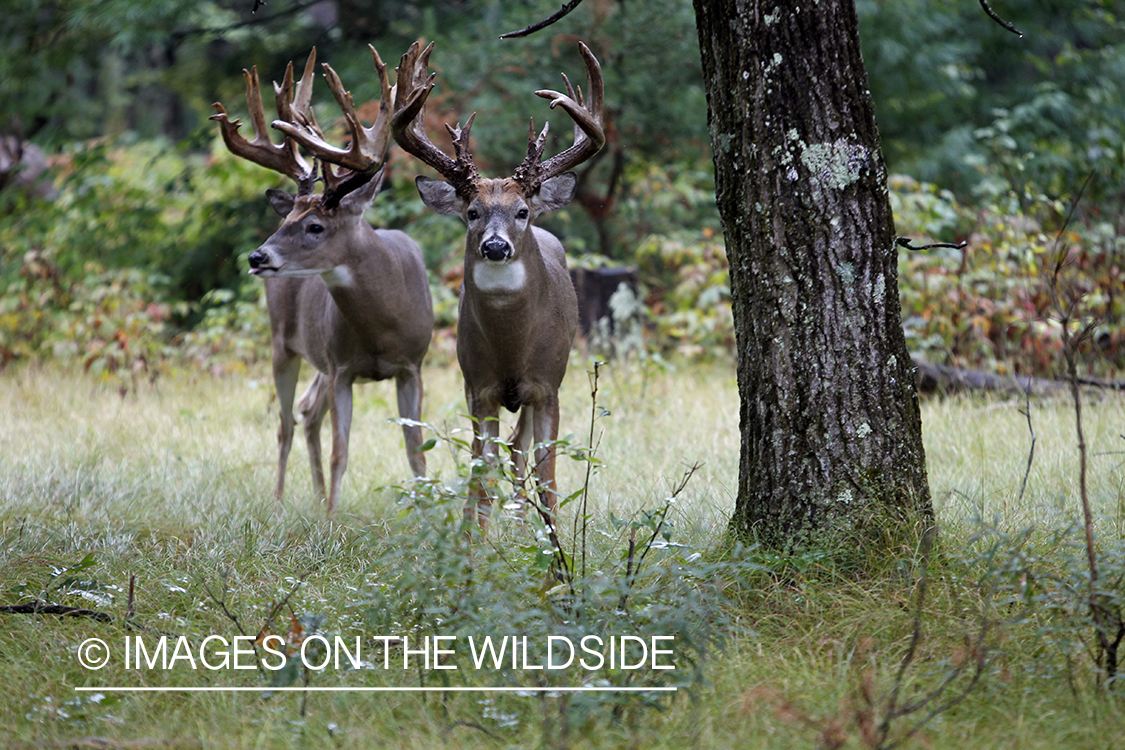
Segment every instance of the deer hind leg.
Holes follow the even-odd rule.
[[[287,462],[292,443],[295,426],[293,414],[293,401],[301,364],[300,357],[288,356],[275,352],[273,359],[273,370],[275,389],[279,404],[280,422],[278,433],[278,472],[275,490],[275,500],[280,501],[283,496]]]
[[[499,427],[497,406],[489,407],[482,405],[470,395],[470,412],[474,422],[474,436],[472,450],[473,461],[470,469],[471,473],[468,498],[464,510],[465,517],[470,523],[474,520],[478,523],[483,533],[487,533],[491,512],[491,499],[485,479],[495,465]]]
[[[423,389],[421,374],[417,367],[412,367],[396,376],[396,389],[399,414],[401,418],[417,422],[421,421],[421,408]],[[426,476],[426,454],[420,450],[423,443],[421,426],[403,424],[403,431],[408,461],[415,477]]]
[[[535,469],[538,480],[540,507],[548,513],[554,522],[558,504],[558,494],[555,484],[555,468],[556,452],[555,443],[557,439],[559,427],[559,405],[557,392],[549,395],[543,404],[534,412],[534,424],[535,442],[542,446],[535,453]]]
[[[322,423],[328,407],[327,393],[328,389],[327,377],[318,372],[315,378],[298,401],[297,406],[298,413],[301,414],[315,493],[321,498],[326,497],[320,434]]]
[[[521,518],[526,517],[526,509],[528,502],[528,494],[526,482],[529,473],[528,469],[530,452],[534,442],[534,422],[535,408],[528,403],[521,408],[516,426],[509,439],[512,450],[513,471],[517,482],[515,501],[518,505],[517,510]]]

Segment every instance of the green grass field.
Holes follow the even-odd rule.
[[[738,400],[731,366],[682,366],[666,372],[612,364],[601,371],[597,401],[598,464],[590,480],[587,590],[616,602],[632,520],[646,540],[645,513],[659,509],[688,466],[700,466],[667,512],[669,543],[652,550],[625,615],[595,599],[580,616],[618,632],[715,632],[723,641],[712,649],[675,643],[701,661],[666,674],[568,671],[548,676],[524,669],[477,673],[461,659],[458,671],[364,668],[300,672],[193,668],[183,659],[167,669],[126,667],[121,651],[126,639],[186,638],[195,647],[209,636],[258,635],[279,601],[269,632],[294,639],[316,632],[362,639],[364,653],[384,657],[372,636],[459,633],[575,633],[541,568],[533,525],[505,520],[469,555],[456,532],[465,458],[442,441],[428,455],[435,483],[408,495],[400,488],[408,474],[390,383],[358,387],[349,461],[338,517],[327,521],[313,496],[301,435],[291,455],[286,503],[274,504],[276,409],[267,370],[238,377],[176,376],[122,397],[86,376],[54,369],[9,369],[0,378],[0,605],[36,598],[110,614],[113,622],[35,614],[0,614],[0,730],[8,747],[295,747],[538,747],[866,748],[879,746],[876,732],[896,683],[901,707],[949,682],[937,699],[891,722],[891,742],[973,683],[964,699],[939,712],[901,746],[927,748],[1125,748],[1125,711],[1095,686],[1089,621],[1072,592],[1081,588],[1084,554],[1072,521],[1079,514],[1073,412],[1066,401],[1032,401],[1035,456],[1023,498],[1018,499],[1031,439],[1020,401],[932,400],[922,405],[931,487],[941,527],[940,554],[925,566],[914,548],[864,577],[840,571],[823,555],[784,560],[751,551],[750,563],[724,560],[723,546],[738,470]],[[1091,489],[1108,578],[1125,575],[1119,550],[1125,527],[1125,398],[1101,395],[1085,409]],[[75,692],[75,687],[262,687],[286,674],[291,688],[614,685],[679,686],[677,693],[345,692]],[[468,438],[457,367],[429,364],[424,415],[442,437]],[[584,446],[591,426],[589,375],[576,357],[563,390],[563,436]],[[110,664],[96,672],[78,663],[79,645],[92,637],[110,644]],[[565,495],[582,487],[589,463],[560,457],[560,487]],[[923,629],[912,662],[896,679],[918,612]],[[562,511],[565,544],[573,544],[574,502]],[[918,576],[927,568],[926,598],[917,610]],[[134,615],[126,619],[130,576],[135,580]]]

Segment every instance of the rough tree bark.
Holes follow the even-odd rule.
[[[737,341],[741,428],[740,475],[732,531],[781,550],[856,544],[881,546],[916,524],[928,525],[932,518],[914,373],[901,326],[894,224],[886,187],[886,174],[860,49],[854,0],[694,0],[708,101],[719,207],[725,230]]]

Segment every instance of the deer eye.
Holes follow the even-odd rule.
[[[516,216],[519,219],[526,219],[528,216],[528,209],[522,208],[517,211]]]
[[[470,209],[467,213],[467,218],[470,220],[475,220],[479,218],[479,212],[474,209]]]
[[[325,231],[325,227],[322,225],[317,223],[313,223],[307,226],[307,232],[311,234],[319,234]]]

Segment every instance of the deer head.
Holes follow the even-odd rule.
[[[393,137],[404,149],[445,176],[446,182],[420,176],[416,181],[424,203],[438,214],[462,216],[469,228],[470,244],[475,244],[482,257],[496,261],[508,260],[513,250],[512,238],[524,235],[536,216],[563,208],[574,196],[577,176],[567,171],[591,158],[605,143],[603,128],[603,82],[599,62],[585,44],[578,44],[586,66],[589,104],[563,74],[567,95],[551,90],[539,90],[534,93],[549,100],[552,109],[559,105],[574,119],[574,143],[570,148],[543,162],[542,157],[549,131],[548,122],[536,138],[533,119],[530,126],[526,158],[508,179],[484,180],[476,169],[469,146],[474,113],[463,126],[448,127],[456,156],[452,159],[431,143],[424,131],[422,111],[433,86],[433,75],[426,75],[432,44],[423,50],[416,42],[400,62],[398,92],[392,126]]]

